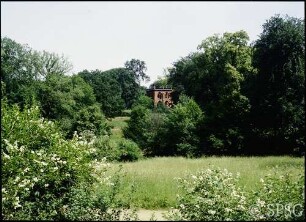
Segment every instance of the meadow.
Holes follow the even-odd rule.
[[[181,157],[162,157],[146,158],[136,162],[112,163],[111,166],[110,174],[116,171],[122,166],[122,173],[125,175],[121,177],[120,197],[126,202],[137,208],[150,209],[167,209],[174,206],[176,202],[176,196],[179,192],[178,184],[176,178],[183,178],[198,171],[214,167],[219,167],[222,169],[226,169],[234,174],[240,173],[239,186],[246,191],[257,190],[260,183],[260,179],[269,174],[275,174],[275,172],[282,174],[288,173],[295,176],[305,171],[305,161],[303,157],[279,156],[255,157],[239,157],[217,156],[212,156],[193,159]],[[113,126],[111,138],[118,139],[122,137],[122,128],[126,126],[129,117],[115,117],[108,123]]]
[[[178,184],[175,178],[179,177],[183,178],[188,175],[193,174],[200,170],[211,168],[213,166],[227,169],[233,173],[240,173],[239,185],[247,191],[257,190],[261,178],[270,173],[274,173],[270,169],[275,168],[277,172],[282,174],[289,173],[293,175],[300,173],[304,173],[304,158],[298,158],[287,156],[282,156],[278,157],[272,156],[267,157],[206,157],[195,159],[189,159],[181,157],[158,157],[141,160],[136,162],[120,163],[115,163],[111,165],[112,171],[118,170],[119,166],[122,165],[122,171],[126,176],[121,177],[122,181],[120,193],[122,198],[126,198],[125,200],[130,202],[134,207],[148,209],[162,209],[169,208],[175,205],[176,201],[176,196],[179,191]],[[131,193],[131,199],[127,200],[127,193]]]

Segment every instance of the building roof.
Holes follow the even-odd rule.
[[[147,89],[147,91],[173,91],[173,89],[171,88],[151,88]]]

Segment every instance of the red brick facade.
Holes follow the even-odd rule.
[[[147,89],[147,95],[152,98],[154,102],[154,106],[156,107],[158,103],[162,103],[169,107],[172,107],[173,103],[172,98],[172,94],[173,90],[169,88],[162,88],[156,89],[158,88]]]

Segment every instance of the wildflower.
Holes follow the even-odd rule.
[[[245,207],[242,205],[238,205],[238,209],[243,210],[245,210]]]
[[[50,185],[48,184],[43,185],[46,187],[47,187]]]
[[[217,212],[213,210],[209,210],[208,213],[212,215],[213,215]]]
[[[22,152],[24,151],[24,146],[22,146],[18,149]]]
[[[40,169],[40,172],[44,172],[44,170],[42,169]]]
[[[26,185],[24,184],[18,184],[18,187],[24,187]]]
[[[18,203],[20,203],[19,198],[19,197],[14,198],[17,200],[13,202],[14,208],[15,209],[21,207],[23,207]]]
[[[232,209],[228,208],[225,208],[225,212],[230,213],[228,212],[232,212]]]
[[[29,170],[29,168],[27,166],[24,170],[24,172],[28,172]]]
[[[10,159],[10,156],[5,153],[3,153],[3,158],[6,159]]]
[[[36,177],[33,178],[34,182],[38,182],[38,178]]]
[[[184,204],[180,204],[180,208],[185,209],[185,208]]]

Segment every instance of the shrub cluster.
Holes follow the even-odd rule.
[[[6,220],[57,220],[68,219],[77,220],[118,220],[120,214],[110,211],[109,208],[118,209],[115,201],[111,201],[115,192],[113,188],[116,184],[105,174],[104,160],[101,161],[100,167],[91,159],[96,151],[93,146],[93,140],[90,140],[90,133],[81,135],[75,134],[71,140],[65,139],[58,128],[53,122],[40,118],[38,107],[26,108],[21,112],[17,105],[9,106],[6,101],[2,101],[1,106],[1,124],[2,131],[1,144],[2,166],[1,178],[2,186],[2,218]],[[96,182],[100,182],[100,187],[106,186],[110,186],[111,195],[101,192],[95,192],[92,185]]]
[[[199,142],[198,127],[203,118],[203,114],[200,108],[193,99],[183,95],[181,95],[179,103],[171,109],[164,107],[151,110],[144,105],[139,104],[132,109],[131,117],[128,123],[128,127],[124,129],[124,135],[138,144],[144,152],[146,156],[164,156],[173,155],[192,156],[196,156],[200,153],[199,148]]]
[[[138,145],[136,143],[131,140],[122,138],[118,139],[110,139],[107,135],[105,136],[101,136],[95,139],[94,142],[94,147],[96,148],[96,152],[93,157],[99,159],[106,157],[108,161],[135,161],[142,158],[143,156],[142,152]]]
[[[178,203],[175,210],[170,211],[167,216],[170,220],[183,220],[200,221],[204,220],[213,221],[236,221],[259,220],[271,221],[274,220],[305,220],[304,203],[304,175],[300,175],[297,180],[293,180],[292,176],[288,174],[284,176],[275,174],[266,176],[265,179],[261,179],[261,186],[258,190],[251,192],[244,192],[238,185],[239,173],[235,176],[226,170],[216,169],[214,168],[201,171],[187,179],[178,178],[182,192],[178,197]]]

